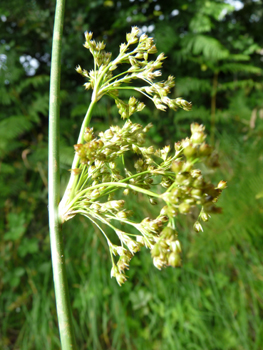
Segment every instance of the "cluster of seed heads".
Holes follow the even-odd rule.
[[[126,43],[120,44],[120,51],[117,57],[111,61],[111,53],[105,52],[105,43],[92,40],[93,33],[85,33],[85,42],[84,47],[89,49],[94,59],[94,70],[88,71],[77,65],[76,71],[89,80],[84,84],[85,88],[93,90],[92,101],[98,101],[104,94],[113,97],[120,113],[121,117],[125,119],[130,117],[134,112],[143,110],[145,104],[132,97],[127,104],[118,97],[118,88],[138,91],[152,100],[157,109],[165,111],[167,107],[175,110],[182,108],[188,111],[192,108],[192,104],[181,98],[171,99],[167,96],[175,85],[173,76],[169,76],[166,81],[158,82],[154,82],[155,78],[162,76],[161,70],[164,58],[166,58],[162,52],[155,60],[148,60],[149,54],[155,54],[157,51],[153,38],[149,37],[145,34],[138,37],[140,30],[136,27],[132,27],[131,33],[126,34]],[[119,72],[114,77],[113,71],[128,63],[128,67],[125,71]],[[147,84],[146,86],[133,86],[134,80],[140,80]]]
[[[144,147],[147,131],[152,127],[151,123],[145,127],[127,120],[122,127],[115,126],[101,133],[96,137],[92,128],[87,128],[84,135],[85,143],[75,145],[75,149],[79,156],[81,163],[80,168],[72,170],[79,176],[79,170],[82,175],[79,181],[85,183],[75,202],[70,214],[79,212],[91,219],[98,227],[100,222],[114,230],[120,242],[120,246],[113,245],[107,234],[103,231],[108,243],[113,265],[111,274],[121,285],[126,279],[125,270],[129,268],[129,263],[134,254],[144,246],[150,249],[154,265],[159,269],[166,266],[181,266],[181,247],[175,227],[175,218],[181,214],[188,214],[194,212],[199,208],[198,218],[194,225],[195,231],[202,231],[201,221],[207,221],[210,214],[220,212],[221,209],[216,207],[216,203],[222,191],[227,186],[223,180],[216,186],[206,180],[201,171],[195,166],[200,161],[208,166],[215,165],[216,156],[212,149],[205,141],[206,136],[202,125],[191,124],[191,136],[175,144],[172,152],[169,146],[156,150],[153,146]],[[138,223],[132,220],[132,212],[125,208],[125,200],[114,200],[114,195],[120,188],[126,196],[129,193],[145,193],[149,198],[151,204],[165,203],[156,219],[145,218],[142,222]],[[122,158],[127,151],[134,153],[134,168],[128,170],[118,160]],[[122,231],[113,225],[113,221],[128,225],[138,230],[139,234],[135,235]],[[108,201],[102,203],[101,198],[108,196]],[[116,263],[114,256],[118,255],[120,260]],[[164,187],[164,191],[156,190]]]
[[[167,96],[174,85],[174,78],[170,75],[166,81],[154,82],[155,78],[160,76],[164,54],[160,54],[155,60],[148,61],[148,56],[157,52],[153,39],[144,34],[139,37],[139,28],[133,27],[126,37],[127,42],[120,45],[119,55],[111,61],[111,54],[104,51],[105,43],[92,41],[92,33],[86,33],[85,47],[89,49],[94,58],[94,70],[88,72],[78,66],[77,71],[89,80],[85,85],[86,89],[93,89],[92,104],[106,94],[114,98],[121,117],[126,120],[122,127],[113,125],[107,130],[96,135],[93,128],[86,128],[82,136],[83,142],[74,146],[77,158],[76,167],[72,169],[73,182],[68,199],[63,205],[63,221],[67,220],[79,213],[90,219],[101,231],[107,240],[112,262],[111,276],[115,278],[120,286],[128,279],[125,273],[134,254],[144,247],[150,249],[154,265],[159,269],[168,266],[181,266],[181,246],[176,228],[176,216],[199,212],[194,227],[197,232],[202,230],[201,220],[207,221],[211,213],[221,212],[215,205],[226,183],[222,180],[216,186],[206,180],[197,164],[201,162],[209,167],[218,167],[218,157],[205,141],[206,136],[202,125],[192,124],[190,137],[174,144],[173,151],[168,145],[161,149],[156,149],[152,146],[146,146],[146,134],[152,126],[151,122],[146,127],[130,121],[129,116],[144,109],[144,104],[132,96],[127,103],[118,98],[118,88],[137,90],[152,100],[158,109],[164,110],[168,107],[175,110],[179,107],[187,110],[191,110],[191,104],[181,98],[171,99]],[[141,193],[146,195],[152,205],[160,205],[159,215],[154,219],[147,217],[140,222],[133,221],[131,211],[125,208],[125,200],[113,198],[119,189],[124,195]],[[113,244],[105,230],[106,226],[115,232],[119,241],[119,245]],[[113,72],[122,64],[129,64],[127,70],[113,77]],[[145,86],[137,87],[130,85],[136,78],[148,84]],[[133,166],[125,167],[126,151],[134,162]],[[121,224],[123,229],[114,226],[114,222]],[[126,227],[130,227],[132,232],[126,232]]]
[[[97,138],[93,132],[93,128],[86,128],[84,135],[84,139],[85,143],[81,144],[77,144],[74,146],[75,150],[79,157],[81,163],[90,165],[94,163],[95,160],[110,163],[108,162],[113,162],[127,151],[132,151],[146,156],[151,154],[154,152],[153,147],[142,147],[145,142],[145,134],[153,125],[149,124],[145,127],[127,120],[122,128],[118,126],[112,126],[104,132],[101,132]],[[109,168],[114,169],[114,165],[112,163]]]

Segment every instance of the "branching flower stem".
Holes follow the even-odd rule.
[[[52,48],[51,74],[50,83],[49,128],[49,182],[48,186],[49,198],[49,216],[50,238],[53,274],[59,329],[62,350],[76,350],[76,346],[69,298],[68,285],[66,273],[63,239],[61,229],[61,224],[58,213],[58,208],[60,188],[59,171],[59,114],[60,108],[59,104],[60,82],[61,52],[65,0],[57,0],[56,7]]]
[[[68,204],[66,208],[64,208],[65,212],[69,212],[70,208],[74,207],[74,204],[83,197],[84,197],[86,193],[98,188],[103,187],[107,187],[106,191],[107,190],[111,190],[112,189],[116,190],[118,187],[123,188],[127,188],[133,190],[137,192],[143,193],[149,196],[159,198],[162,196],[156,193],[133,185],[120,182],[105,182],[105,183],[92,186],[86,189],[81,191],[77,194],[75,194],[75,196],[73,200]]]
[[[70,201],[74,198],[75,192],[74,190],[79,179],[79,176],[75,174],[72,172],[66,189],[63,197],[59,205],[59,213],[63,207]],[[82,143],[84,139],[83,140],[85,129],[89,124],[92,116],[92,112],[94,107],[96,103],[96,101],[92,101],[90,104],[82,124],[78,140],[78,143]],[[72,169],[74,169],[78,167],[79,163],[79,157],[77,153],[75,153],[72,165]],[[62,217],[60,213],[60,218]]]
[[[92,115],[92,113],[93,109],[99,98],[98,92],[101,81],[102,78],[107,69],[104,69],[97,80],[95,84],[94,90],[93,90],[91,102],[87,111],[81,127],[78,139],[78,143],[83,143],[84,139],[84,134],[85,130],[89,125]],[[66,204],[73,199],[75,195],[75,191],[79,176],[75,174],[72,172],[66,189],[63,197],[59,205],[60,218],[62,218],[61,212],[62,212]],[[72,169],[74,169],[78,167],[80,158],[76,152],[75,154],[72,165]]]

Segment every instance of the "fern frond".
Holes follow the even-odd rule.
[[[220,3],[212,1],[208,1],[210,2],[205,2],[203,3],[202,12],[207,15],[213,17],[216,21],[220,21],[221,20],[228,14],[234,11],[235,9],[236,8],[232,5],[225,3],[226,2]]]
[[[177,80],[176,87],[178,96],[179,95],[183,95],[187,96],[189,93],[197,91],[203,92],[207,92],[211,90],[211,85],[209,81],[207,80],[197,78],[187,77],[186,78],[182,78]]]
[[[194,106],[191,111],[187,112],[182,110],[178,110],[175,115],[175,119],[177,123],[178,121],[183,120],[190,120],[201,121],[205,123],[208,119],[209,120],[211,116],[210,111],[203,106],[197,107],[198,106]]]
[[[22,80],[16,89],[19,94],[26,88],[30,86],[33,86],[34,88],[38,88],[43,85],[48,83],[50,79],[50,77],[46,75],[36,75],[32,77],[28,77],[27,79]]]
[[[243,72],[255,74],[262,74],[262,69],[254,66],[241,63],[236,63],[228,62],[230,63],[226,63],[220,66],[220,71],[225,72]]]
[[[240,80],[223,83],[220,83],[218,86],[218,91],[234,90],[238,88],[240,89],[244,89],[248,88],[250,89],[254,88],[260,90],[258,89],[263,89],[263,84],[258,82],[256,82],[251,79],[248,79],[244,80]]]
[[[209,32],[212,28],[212,23],[209,17],[206,15],[199,13],[197,13],[192,19],[189,26],[190,30],[194,33],[200,33]]]
[[[47,93],[46,93],[42,95],[38,93],[36,93],[31,104],[28,108],[28,114],[30,118],[33,122],[38,123],[40,119],[39,115],[40,113],[46,115],[48,114],[49,102],[49,97]]]
[[[0,121],[0,139],[8,141],[15,138],[28,131],[32,128],[32,122],[26,117],[22,115],[23,116],[12,116],[3,120]]]
[[[204,58],[208,60],[215,60],[226,59],[229,55],[229,51],[216,39],[212,37],[200,34],[196,35],[190,34],[183,38],[183,44],[184,50],[188,53],[192,52],[192,54],[197,55],[203,55]]]
[[[228,57],[229,60],[238,61],[249,61],[251,59],[249,55],[243,54],[230,54]]]

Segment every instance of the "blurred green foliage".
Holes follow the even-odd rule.
[[[86,110],[89,99],[81,86],[85,81],[73,70],[77,64],[85,66],[92,63],[92,59],[81,45],[84,41],[83,32],[90,29],[96,38],[107,41],[108,50],[117,52],[119,44],[132,25],[136,25],[156,39],[158,49],[166,53],[165,74],[175,74],[177,83],[174,95],[194,101],[191,113],[182,111],[162,113],[149,107],[133,119],[145,124],[151,121],[154,125],[150,136],[156,144],[168,144],[186,136],[192,121],[204,123],[220,154],[221,168],[216,180],[227,179],[229,187],[219,202],[224,209],[223,214],[212,218],[202,234],[196,234],[191,230],[192,223],[178,222],[184,250],[184,265],[182,269],[170,269],[160,272],[153,267],[150,256],[143,251],[133,260],[127,283],[121,288],[109,277],[110,261],[99,231],[82,218],[76,218],[65,225],[66,258],[77,339],[80,349],[140,349],[198,349],[261,350],[263,340],[263,274],[261,249],[262,245],[263,179],[262,165],[263,155],[262,48],[263,10],[261,1],[243,0],[235,2],[242,6],[238,10],[221,0],[194,0],[74,1],[68,0],[66,6],[62,61],[61,102],[61,168],[62,188],[65,186],[81,121]],[[0,4],[0,174],[0,348],[4,350],[59,349],[59,344],[50,257],[47,212],[47,129],[49,73],[54,10],[54,1],[11,0]],[[95,111],[93,125],[98,130],[120,121],[116,109],[105,97]],[[138,217],[150,215],[154,208],[135,199],[129,205]]]

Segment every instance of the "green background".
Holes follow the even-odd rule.
[[[164,146],[189,136],[189,125],[193,122],[203,123],[220,156],[220,168],[208,175],[216,181],[227,180],[228,186],[219,202],[224,214],[213,216],[204,227],[204,232],[197,234],[193,231],[191,218],[178,219],[178,230],[183,246],[183,268],[159,271],[153,266],[149,251],[143,250],[132,260],[127,281],[121,289],[110,277],[111,264],[105,242],[98,231],[85,218],[75,218],[64,225],[66,260],[78,348],[92,350],[194,349],[199,350],[261,350],[263,341],[263,271],[262,260],[263,232],[263,170],[263,90],[262,75],[263,53],[263,1],[231,1],[236,7],[219,0],[191,0],[77,1],[67,0],[62,51],[60,160],[62,191],[66,184],[80,126],[91,96],[83,88],[84,79],[74,71],[79,63],[84,69],[91,69],[93,64],[91,55],[82,45],[84,41],[83,31],[93,31],[95,39],[105,40],[108,50],[116,54],[131,26],[136,25],[155,39],[158,50],[166,54],[163,73],[165,79],[170,73],[176,77],[176,86],[172,94],[174,98],[180,96],[194,103],[192,111],[160,112],[145,100],[147,107],[132,119],[145,125],[151,121],[154,125],[149,136],[155,146]],[[48,102],[50,59],[55,1],[11,0],[0,4],[0,250],[0,350],[60,349],[59,343],[50,256],[47,208],[47,148]],[[116,108],[110,99],[103,98],[95,109],[92,124],[96,131],[121,122]],[[132,197],[128,205],[140,220],[154,211],[153,207],[142,198]]]

